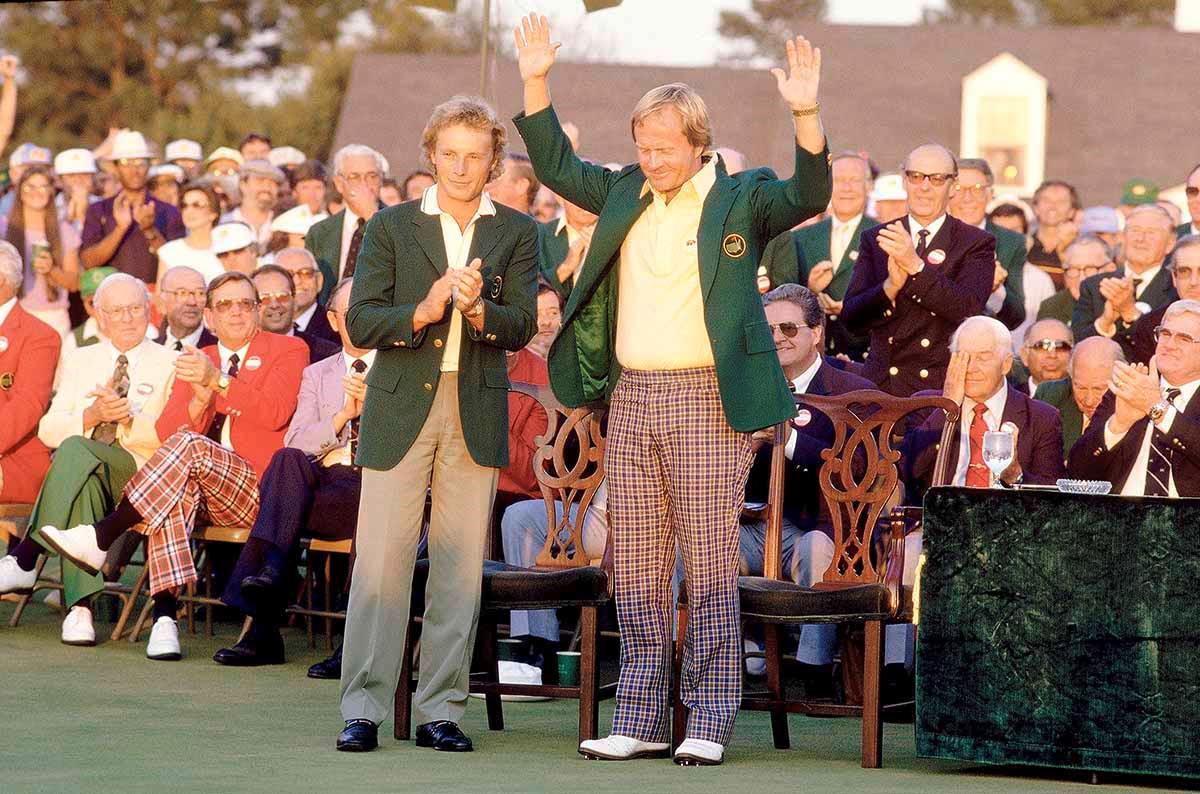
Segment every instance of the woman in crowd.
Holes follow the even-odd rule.
[[[27,168],[18,182],[11,211],[7,217],[0,217],[0,236],[12,243],[24,257],[25,269],[20,301],[22,307],[63,334],[71,330],[68,293],[78,289],[80,237],[69,222],[59,220],[54,200],[54,189],[50,167],[35,165]]]
[[[190,267],[201,273],[208,282],[225,271],[212,250],[212,231],[220,216],[220,201],[215,191],[205,184],[191,183],[183,188],[179,206],[187,233],[185,237],[165,243],[158,249],[158,279],[170,268],[181,265]]]

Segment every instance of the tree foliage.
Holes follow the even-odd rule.
[[[296,146],[312,156],[326,157],[356,52],[462,52],[478,46],[478,30],[461,29],[453,18],[419,12],[402,0],[323,0],[316,2],[277,0],[83,0],[77,1],[0,5],[0,48],[20,55],[25,75],[21,87],[14,143],[31,140],[54,148],[98,145],[111,127],[132,127],[160,142],[176,137],[196,138],[208,150],[218,145],[232,145],[251,129],[267,132],[278,142]],[[237,91],[238,81],[268,81],[279,89],[274,103],[263,105]],[[372,24],[351,26],[346,23],[355,13]],[[370,31],[354,35],[348,28]]]
[[[1149,25],[1166,26],[1171,24],[1176,0],[948,0],[940,20],[949,21],[1014,24],[1079,26],[1090,25]]]
[[[781,42],[801,29],[800,22],[822,18],[826,9],[824,0],[752,0],[751,9],[746,13],[725,10],[720,13],[719,32],[723,37],[744,43],[750,55],[777,55]]]

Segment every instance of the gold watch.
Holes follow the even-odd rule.
[[[479,316],[483,313],[483,301],[481,297],[477,297],[471,308],[468,309],[464,314],[465,317],[473,319]]]

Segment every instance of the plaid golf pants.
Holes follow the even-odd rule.
[[[167,439],[147,462],[127,483],[124,494],[143,517],[149,542],[147,564],[150,570],[150,588],[152,594],[192,582],[197,578],[188,537],[202,508],[208,523],[224,526],[252,526],[259,510],[258,480],[254,469],[245,459],[203,435],[189,431],[179,431]]]
[[[615,595],[621,634],[621,667],[612,732],[646,741],[668,741],[672,611],[671,577],[675,566],[677,542],[682,552],[689,609],[681,672],[681,698],[690,710],[687,737],[728,744],[741,696],[739,605],[737,585],[739,550],[739,518],[752,456],[750,434],[735,431],[725,419],[713,367],[670,371],[624,370],[612,397],[606,460],[614,551]]]

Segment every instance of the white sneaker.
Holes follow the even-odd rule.
[[[723,746],[717,743],[704,740],[688,738],[677,747],[673,758],[676,764],[687,766],[700,765],[720,765],[723,760]]]
[[[14,593],[21,594],[30,594],[36,579],[36,570],[26,572],[20,568],[15,557],[10,554],[0,559],[0,594]]]
[[[147,658],[154,660],[171,661],[181,660],[181,650],[177,622],[170,617],[162,616],[156,620],[153,625],[147,645],[146,652]]]
[[[99,548],[94,527],[90,525],[80,525],[65,531],[59,530],[51,526],[42,527],[40,534],[41,539],[64,558],[72,562],[89,574],[95,575],[99,573],[105,561],[107,553]]]
[[[81,606],[74,606],[70,610],[62,625],[61,640],[63,644],[75,646],[92,646],[96,645],[96,638],[91,609]]]
[[[744,639],[745,666],[746,671],[750,676],[761,677],[766,674],[766,659],[763,655],[764,648],[751,639]]]
[[[669,745],[664,742],[646,742],[627,736],[613,734],[605,738],[582,741],[578,750],[580,754],[591,760],[627,760],[646,757],[666,757],[669,752]]]

